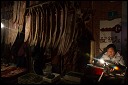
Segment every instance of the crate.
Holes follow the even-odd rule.
[[[61,78],[60,74],[54,73],[50,73],[55,76],[53,78],[51,77],[50,79],[50,75],[48,78],[48,75],[43,77],[44,81],[50,83],[54,83],[60,80],[61,80]]]
[[[74,72],[70,71],[72,72],[69,72],[63,77],[64,79],[65,80],[73,82],[80,83],[82,82],[82,79],[84,75],[83,73]]]

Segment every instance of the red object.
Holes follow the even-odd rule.
[[[93,68],[93,74],[100,75],[102,74],[103,70],[104,69],[99,68],[95,68],[97,67]]]
[[[3,71],[1,71],[1,77],[4,78],[8,78],[18,75],[22,73],[25,73],[26,71],[26,69],[24,68],[19,68],[11,66],[7,66],[9,67],[5,67],[3,68],[8,68]]]
[[[86,71],[87,74],[96,75],[101,75],[103,71],[103,68],[98,67],[94,66],[91,66],[87,68]]]

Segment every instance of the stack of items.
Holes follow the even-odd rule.
[[[18,78],[18,84],[42,84],[43,82],[43,77],[39,75],[33,73],[29,73],[27,74],[26,74]]]
[[[63,76],[64,80],[76,83],[80,84],[82,81],[82,79],[84,75],[83,73],[74,72],[71,72],[67,73],[64,77]]]

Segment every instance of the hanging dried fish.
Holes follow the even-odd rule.
[[[39,27],[39,11],[37,7],[36,10],[36,30],[34,38],[34,45],[36,46],[38,39]]]
[[[65,34],[64,36],[65,42],[63,43],[62,52],[64,56],[64,52],[67,45],[68,39],[69,41],[70,31],[70,27],[69,29],[71,22],[71,17],[69,11],[68,4],[67,6],[68,3],[65,4],[66,8],[64,9],[67,9],[67,19],[65,23]]]
[[[37,15],[36,17],[36,12],[35,8],[32,8],[32,20],[31,33],[31,37],[30,46],[34,46],[34,41],[35,43],[34,39],[36,31],[36,23],[37,19],[36,21],[37,17],[36,19]]]
[[[75,17],[75,13],[73,9],[73,13],[70,13],[71,17],[70,15],[70,20],[72,21],[69,21],[70,25],[67,25],[70,27],[67,29],[70,29],[69,35],[70,34],[68,38],[67,45],[66,43],[67,47],[66,45],[65,49],[64,53],[65,52],[64,54],[67,52],[71,45],[73,41],[75,30],[74,28],[75,24],[75,20],[76,22]]]
[[[53,23],[52,21],[53,17],[53,13],[51,8],[50,11],[50,37],[49,44],[51,48],[52,40],[52,35]],[[50,7],[52,7],[51,5]]]
[[[22,1],[22,3],[20,0],[20,7],[19,11],[20,9],[19,14],[19,23],[18,21],[19,27],[19,32],[21,32],[23,28],[24,19],[26,7],[26,1]]]
[[[33,12],[31,8],[30,10],[31,19],[30,30],[30,34],[28,40],[29,45],[31,46],[32,37],[32,33],[33,23]]]
[[[61,8],[61,12],[60,25],[61,32],[57,43],[58,43],[58,51],[57,55],[60,55],[60,51],[61,52],[59,48],[60,48],[61,44],[61,39],[64,32],[65,19],[65,12],[64,8]]]
[[[30,34],[30,30],[31,20],[31,16],[29,11],[25,17],[25,23],[26,21],[25,26],[25,35],[24,42],[26,42],[27,41]]]
[[[9,44],[8,37],[9,37],[9,33],[10,29],[9,30],[5,30],[4,37],[5,35],[5,43],[8,44]],[[6,27],[9,27],[9,20],[5,20],[4,22]]]
[[[41,20],[41,28],[42,32],[41,30],[41,36],[40,47],[44,46],[43,45],[44,37],[44,25],[45,17],[44,19],[45,12],[44,14],[44,10],[41,6],[40,10],[41,8],[41,17],[42,15]]]
[[[79,29],[78,29],[79,27],[78,27],[78,23],[76,22],[76,16],[74,16],[75,18],[73,18],[75,21],[74,22],[76,23],[74,27],[75,33],[73,34],[75,36],[73,37],[73,45],[71,43],[72,46],[70,51],[68,51],[67,55],[66,55],[67,57],[66,56],[64,61],[64,69],[63,69],[63,73],[67,68],[68,64],[67,64],[69,61],[70,63],[74,63],[73,65],[76,63],[76,59],[78,58],[76,56],[77,56],[76,49],[77,49],[77,46],[76,46],[76,40],[79,32]],[[71,53],[74,53],[74,54],[71,54]],[[72,60],[70,61],[70,60]],[[71,52],[70,52],[71,51]],[[72,61],[72,62],[71,62]]]
[[[49,40],[47,44],[47,48],[50,48],[51,46],[51,39],[52,35],[51,37],[52,27],[52,10],[50,8],[49,7],[50,7],[52,6],[48,5],[50,6],[48,7],[49,9],[48,14],[48,35],[49,37],[48,38]]]
[[[65,37],[66,39],[63,50],[64,55],[66,50],[66,49],[69,43],[69,39],[71,35],[71,30],[70,32],[71,28],[71,25],[72,21],[71,23],[72,19],[72,14],[68,13],[67,21],[66,26],[66,33],[67,33]]]
[[[14,23],[12,29],[11,27],[11,31],[10,29],[12,35],[11,36],[11,45],[13,45],[15,41],[18,34],[18,24]]]
[[[33,34],[32,45],[36,46],[35,45],[36,38],[37,30],[37,20],[38,22],[37,18],[38,20],[37,11],[35,7],[34,10],[34,19],[33,23],[34,21],[33,26]]]
[[[37,31],[37,13],[34,7],[33,12],[33,17],[32,30],[32,37],[31,46],[33,46],[35,42],[35,39]]]
[[[47,32],[46,37],[47,35],[46,42],[46,49],[50,47],[51,38],[50,29],[50,9],[48,5],[47,10],[47,15],[46,19],[48,20],[46,20],[47,22],[46,26],[47,24]]]
[[[60,25],[60,20],[61,16],[60,13],[60,9],[58,5],[57,7],[57,23],[56,27],[57,25],[57,30],[55,40],[54,47],[52,48],[56,48],[58,44],[59,37],[61,32]]]
[[[56,39],[57,27],[57,15],[58,17],[57,13],[58,15],[57,7],[55,7],[55,20],[56,24],[55,25],[55,29],[53,35],[53,41],[52,39],[53,43],[52,41],[52,46],[54,49],[55,37]]]
[[[66,14],[68,14],[66,27],[66,37],[65,35],[66,40],[63,50],[64,55],[65,53],[65,51],[69,43],[69,38],[71,35],[71,29],[72,17],[73,13],[70,11],[72,10],[68,10],[68,13]],[[69,6],[67,4],[68,8],[69,9]]]
[[[51,40],[51,46],[52,48],[54,44],[53,39],[54,41],[54,35],[56,23],[56,19],[55,12],[56,14],[55,5],[53,5],[51,9],[52,13],[52,23],[51,27],[52,25],[51,33],[51,37],[52,35]]]
[[[38,28],[37,33],[37,37],[36,42],[37,40],[36,44],[36,46],[38,42],[40,45],[41,38],[40,40],[41,29],[42,31],[41,26],[41,11],[39,7],[38,8],[37,12],[38,10]]]
[[[14,1],[13,10],[13,23],[15,23],[17,19],[17,15],[18,7],[18,2],[16,1]]]
[[[33,25],[32,27],[33,21],[33,16],[32,9],[29,9],[30,17],[31,15],[30,20],[31,18],[30,23],[30,34],[29,32],[28,40],[27,40],[30,46],[31,46],[32,33],[32,29]]]
[[[19,24],[20,16],[20,9],[21,5],[20,1],[16,2],[18,3],[17,16],[16,23],[18,24],[18,28],[17,29],[19,28]]]
[[[63,55],[63,50],[65,41],[65,37],[66,33],[65,35],[66,31],[66,27],[67,17],[67,12],[68,10],[66,4],[64,7],[65,12],[65,16],[64,27],[64,31],[62,35],[60,44],[59,49],[61,54]]]
[[[20,4],[19,0],[18,2],[16,1],[14,1],[13,12],[13,17],[12,24],[12,28],[10,28],[10,32],[11,36],[10,34],[11,38],[10,39],[11,45],[13,45],[17,36],[18,33],[18,29],[19,25],[18,27],[19,18]]]
[[[12,20],[11,18],[8,22],[9,24],[8,29],[9,27],[8,33],[8,37],[6,37],[7,39],[8,44],[12,43],[11,42],[11,36],[10,38],[11,33],[10,35],[11,31],[10,29],[12,29]]]
[[[64,11],[63,8],[60,6],[61,7],[61,10],[60,10],[60,20],[59,21],[60,21],[60,34],[59,34],[58,40],[56,41],[55,47],[57,47],[59,45],[60,39],[64,30],[63,25],[64,26]],[[59,53],[56,54],[58,55]],[[60,52],[58,51],[58,52]],[[58,49],[59,50],[59,49]]]
[[[39,15],[39,24],[38,35],[38,39],[37,43],[39,43],[40,45],[41,41],[40,43],[41,39],[42,35],[41,36],[42,32],[42,11],[40,7],[38,7]]]
[[[12,40],[13,40],[12,43],[14,43],[16,39],[18,33],[19,31],[20,33],[22,31],[23,27],[24,19],[24,15],[26,6],[26,2],[25,4],[20,1],[16,3],[18,4],[18,10],[17,8],[18,12],[17,10],[17,16],[15,24],[14,22],[16,29],[18,29],[18,32],[17,32],[15,32],[11,35],[13,35]],[[23,7],[21,7],[22,4]]]
[[[46,41],[47,31],[47,9],[45,7],[44,12],[45,13],[44,20],[44,39],[43,46],[45,49],[46,45]]]

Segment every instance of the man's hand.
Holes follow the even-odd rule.
[[[111,70],[110,68],[110,72],[114,72],[114,71],[113,67]]]

